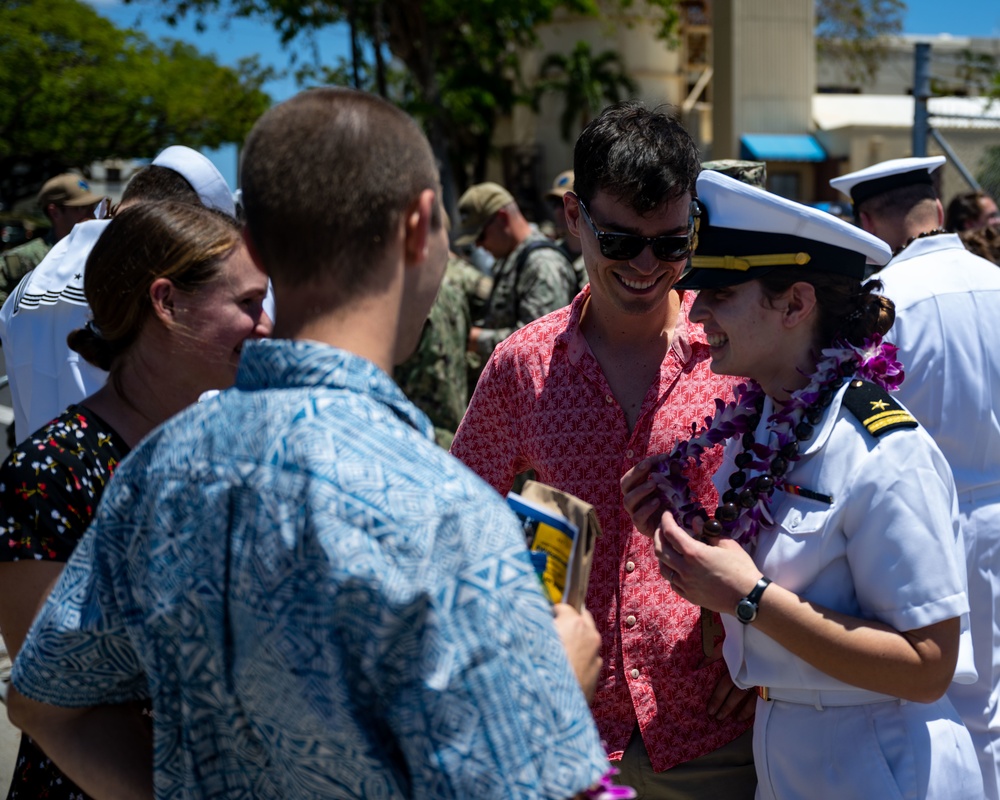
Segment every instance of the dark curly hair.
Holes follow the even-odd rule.
[[[806,282],[815,287],[819,320],[816,332],[816,347],[820,349],[830,346],[835,340],[842,339],[858,347],[876,333],[883,335],[889,331],[895,319],[894,303],[888,298],[876,292],[883,287],[881,281],[872,280],[862,283],[848,277],[829,273],[809,273],[796,268],[777,268],[759,278],[765,297],[772,301],[797,282]]]
[[[651,110],[638,101],[626,101],[608,107],[584,129],[577,141],[574,152],[574,192],[586,203],[590,203],[597,191],[603,191],[641,215],[645,215],[686,194],[694,194],[696,180],[701,168],[697,147],[683,126],[666,108]]]

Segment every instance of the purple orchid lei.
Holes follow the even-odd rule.
[[[776,434],[776,448],[754,441],[753,434],[758,424],[764,398],[763,389],[753,380],[735,387],[734,400],[728,403],[716,398],[716,414],[700,430],[692,423],[692,438],[677,443],[668,457],[657,466],[651,476],[680,526],[691,531],[696,519],[704,520],[706,527],[715,523],[716,533],[722,533],[744,544],[754,541],[761,528],[773,526],[770,506],[774,490],[782,487],[789,462],[799,459],[797,442],[811,437],[813,426],[845,378],[853,377],[873,382],[889,391],[897,390],[904,377],[902,366],[895,358],[898,348],[876,334],[858,347],[841,340],[822,352],[807,385],[792,394],[788,402],[768,419],[768,429]],[[744,451],[736,460],[740,469],[761,473],[752,490],[743,490],[738,504],[726,503],[712,516],[691,496],[687,473],[693,465],[700,465],[704,452],[725,441],[738,436],[743,437]]]
[[[591,800],[631,800],[637,796],[633,788],[626,786],[620,786],[613,783],[613,777],[620,771],[612,766],[599,783],[584,792],[582,796]]]

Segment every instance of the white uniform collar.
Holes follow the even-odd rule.
[[[947,233],[919,238],[910,243],[907,247],[893,258],[886,267],[920,256],[927,254],[956,248],[965,249],[959,236],[953,233]]]

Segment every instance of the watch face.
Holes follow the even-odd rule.
[[[738,604],[736,608],[736,616],[739,621],[745,624],[752,622],[756,618],[758,609],[756,604],[745,598],[743,598]]]

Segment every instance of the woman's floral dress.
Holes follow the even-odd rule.
[[[73,404],[61,415],[20,443],[0,468],[0,561],[42,560],[66,562],[92,520],[104,488],[130,448],[110,426],[85,407]],[[23,734],[8,799],[87,800],[87,795],[63,775],[31,738]]]

